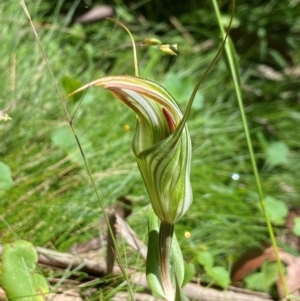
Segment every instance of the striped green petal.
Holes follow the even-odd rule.
[[[132,147],[149,196],[153,209],[162,222],[173,224],[182,216],[183,216],[190,206],[192,201],[192,193],[190,179],[191,143],[186,124],[180,132],[178,126],[183,116],[176,102],[168,92],[161,86],[151,81],[137,77],[125,76],[114,76],[112,77],[106,77],[95,81],[81,88],[82,90],[90,86],[101,86],[109,90],[120,100],[137,114],[137,124]]]

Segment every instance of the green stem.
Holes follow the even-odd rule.
[[[263,210],[267,226],[274,250],[275,255],[279,270],[280,277],[282,280],[286,297],[290,296],[289,295],[289,290],[286,281],[281,261],[279,255],[278,247],[276,241],[273,229],[271,224],[270,219],[265,209],[264,197],[260,179],[257,167],[249,130],[247,123],[246,115],[244,109],[241,90],[238,71],[235,65],[234,60],[234,55],[230,46],[229,40],[227,40],[225,44],[225,51],[229,64],[231,75],[235,89],[236,94],[243,125],[247,143],[252,165],[253,171],[255,178],[261,206]],[[214,8],[222,35],[224,37],[226,33],[222,24],[220,11],[216,0],[212,0]],[[235,1],[233,1],[233,5],[235,5]]]
[[[172,241],[174,230],[174,225],[163,222],[161,222],[159,233],[159,253],[160,259],[159,257],[160,264],[161,278],[163,290],[167,301],[174,301],[175,297],[175,290],[173,286],[172,279],[170,263],[170,259],[171,251]]]

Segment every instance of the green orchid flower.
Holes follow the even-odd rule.
[[[192,202],[192,192],[190,180],[191,143],[188,131],[187,125],[181,123],[183,115],[175,100],[172,97],[163,87],[151,81],[137,77],[127,76],[114,76],[107,77],[94,81],[80,89],[81,90],[91,86],[101,86],[109,90],[122,102],[134,111],[137,116],[137,121],[135,134],[133,140],[132,148],[145,184],[154,212],[163,223],[173,224],[177,221],[186,213]]]

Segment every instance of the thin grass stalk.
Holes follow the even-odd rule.
[[[133,52],[134,67],[135,71],[135,76],[138,77],[139,77],[138,65],[137,54],[135,43],[132,35],[129,29],[123,24],[117,20],[115,20],[111,18],[107,18],[107,19],[112,21],[119,25],[120,26],[124,28],[129,35],[131,40]]]
[[[42,53],[42,55],[45,61],[54,84],[57,93],[64,110],[73,134],[77,143],[79,149],[83,159],[85,167],[89,176],[90,180],[98,201],[100,207],[103,213],[104,217],[115,247],[116,257],[123,275],[125,279],[128,284],[128,290],[131,300],[134,300],[134,296],[129,277],[120,259],[121,258],[118,250],[115,238],[113,234],[112,228],[110,227],[109,218],[106,212],[98,191],[89,166],[83,150],[79,139],[77,135],[76,130],[70,115],[68,111],[62,95],[60,91],[56,80],[49,62],[34,25],[29,12],[25,3],[24,0],[21,0],[20,2],[25,13],[29,21],[34,34],[35,38]]]
[[[265,209],[264,197],[260,177],[258,171],[255,157],[252,144],[250,135],[243,103],[238,71],[234,62],[235,60],[234,54],[230,46],[230,42],[228,39],[225,44],[225,53],[227,57],[231,74],[235,90],[243,125],[251,161],[253,171],[259,196],[259,201],[263,211],[265,218],[268,230],[274,250],[279,271],[280,276],[281,280],[282,278],[285,294],[288,298],[289,292],[286,280],[284,274],[282,263],[280,258],[278,248],[275,237],[273,228],[269,217]],[[225,31],[222,23],[220,11],[216,0],[212,0],[218,23],[221,32],[223,37],[226,35]],[[232,6],[233,4],[235,7],[235,0],[233,0]]]
[[[214,58],[198,81],[193,90],[189,99],[186,110],[184,113],[183,117],[179,126],[177,127],[183,127],[184,125],[187,121],[193,102],[198,91],[202,83],[206,77],[212,69],[218,59],[224,48],[230,31],[232,22],[233,20],[235,9],[235,0],[233,0],[233,4],[230,18],[228,28],[224,35],[223,36],[223,40]]]

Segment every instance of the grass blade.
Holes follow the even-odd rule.
[[[20,0],[21,4],[24,11],[29,21],[37,42],[41,51],[53,81],[55,88],[60,100],[63,107],[70,126],[77,143],[79,149],[83,159],[85,167],[89,176],[92,185],[96,195],[99,205],[102,211],[107,225],[113,240],[114,246],[115,244],[116,257],[123,275],[126,280],[128,284],[128,290],[131,300],[134,300],[133,290],[130,284],[130,280],[128,275],[120,259],[121,258],[117,247],[113,232],[110,226],[109,219],[102,202],[99,194],[89,166],[83,150],[74,125],[70,115],[68,111],[64,100],[59,88],[48,59],[45,52],[38,35],[35,29],[35,27],[25,4],[24,0]]]
[[[243,104],[241,88],[239,74],[238,66],[234,52],[232,43],[229,38],[225,43],[225,54],[234,86],[235,91],[238,102],[240,112],[247,143],[254,175],[259,196],[259,200],[264,214],[271,241],[275,251],[276,259],[278,265],[280,277],[282,279],[285,292],[285,295],[288,296],[289,292],[284,274],[283,267],[279,255],[278,247],[275,238],[274,232],[271,223],[270,219],[265,209],[263,190],[262,189],[260,178],[257,167],[256,162],[248,126],[245,112]],[[226,34],[221,20],[221,16],[219,8],[216,0],[212,0],[217,19],[222,36],[223,38]],[[235,1],[233,1],[232,5],[235,5]]]

